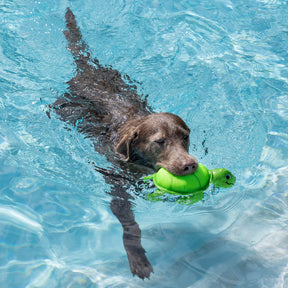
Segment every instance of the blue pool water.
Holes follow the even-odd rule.
[[[288,43],[288,1],[274,0],[188,0],[182,1],[138,0],[64,0],[42,1],[7,0],[0,3],[1,34],[0,44],[0,287],[52,287],[172,287],[214,288],[221,287],[288,287]],[[66,82],[75,74],[75,67],[62,32],[65,26],[64,13],[68,5],[74,11],[83,35],[93,54],[103,64],[109,64],[139,82],[139,92],[148,96],[149,104],[157,111],[166,111],[179,114],[191,128],[191,153],[209,168],[226,167],[236,175],[237,181],[232,189],[208,192],[203,202],[188,207],[172,201],[149,203],[143,195],[136,195],[133,207],[136,219],[142,231],[142,243],[155,270],[151,279],[143,281],[131,275],[122,240],[122,227],[109,209],[109,188],[101,175],[93,169],[90,160],[104,167],[109,166],[105,158],[94,151],[91,141],[52,114],[49,120],[46,105],[54,102],[67,88]]]

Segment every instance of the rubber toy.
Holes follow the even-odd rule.
[[[181,176],[174,175],[168,171],[164,168],[160,168],[157,173],[149,176],[144,177],[144,181],[145,180],[153,179],[154,185],[159,189],[153,193],[148,195],[148,199],[152,201],[158,201],[163,194],[167,193],[175,195],[186,196],[181,198],[178,202],[184,204],[192,204],[202,200],[204,196],[204,192],[209,186],[212,183],[215,187],[228,188],[233,186],[236,180],[236,179],[231,172],[223,168],[208,170],[203,164],[198,164],[198,169],[194,173],[189,175]]]

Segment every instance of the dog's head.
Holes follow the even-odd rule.
[[[120,130],[119,141],[116,148],[117,152],[125,156],[127,160],[131,161],[135,163],[147,166],[157,170],[161,167],[163,167],[175,175],[186,175],[194,173],[198,167],[198,163],[197,159],[188,153],[189,145],[189,138],[190,130],[181,118],[171,113],[157,113],[126,122]]]

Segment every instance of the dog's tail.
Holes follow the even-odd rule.
[[[82,70],[82,71],[88,66],[88,62],[90,59],[90,54],[88,50],[88,48],[86,44],[82,39],[82,35],[76,21],[75,16],[69,7],[68,7],[66,11],[65,17],[66,21],[66,30],[63,32],[68,42],[68,48],[69,50],[72,54],[78,69]]]

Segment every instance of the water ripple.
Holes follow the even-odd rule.
[[[34,213],[32,215],[32,212],[27,212],[29,211],[28,206],[25,210],[18,208],[20,207],[16,207],[5,205],[0,205],[0,222],[14,226],[29,232],[38,234],[39,236],[43,233],[43,228],[41,223],[42,221],[40,216]]]

